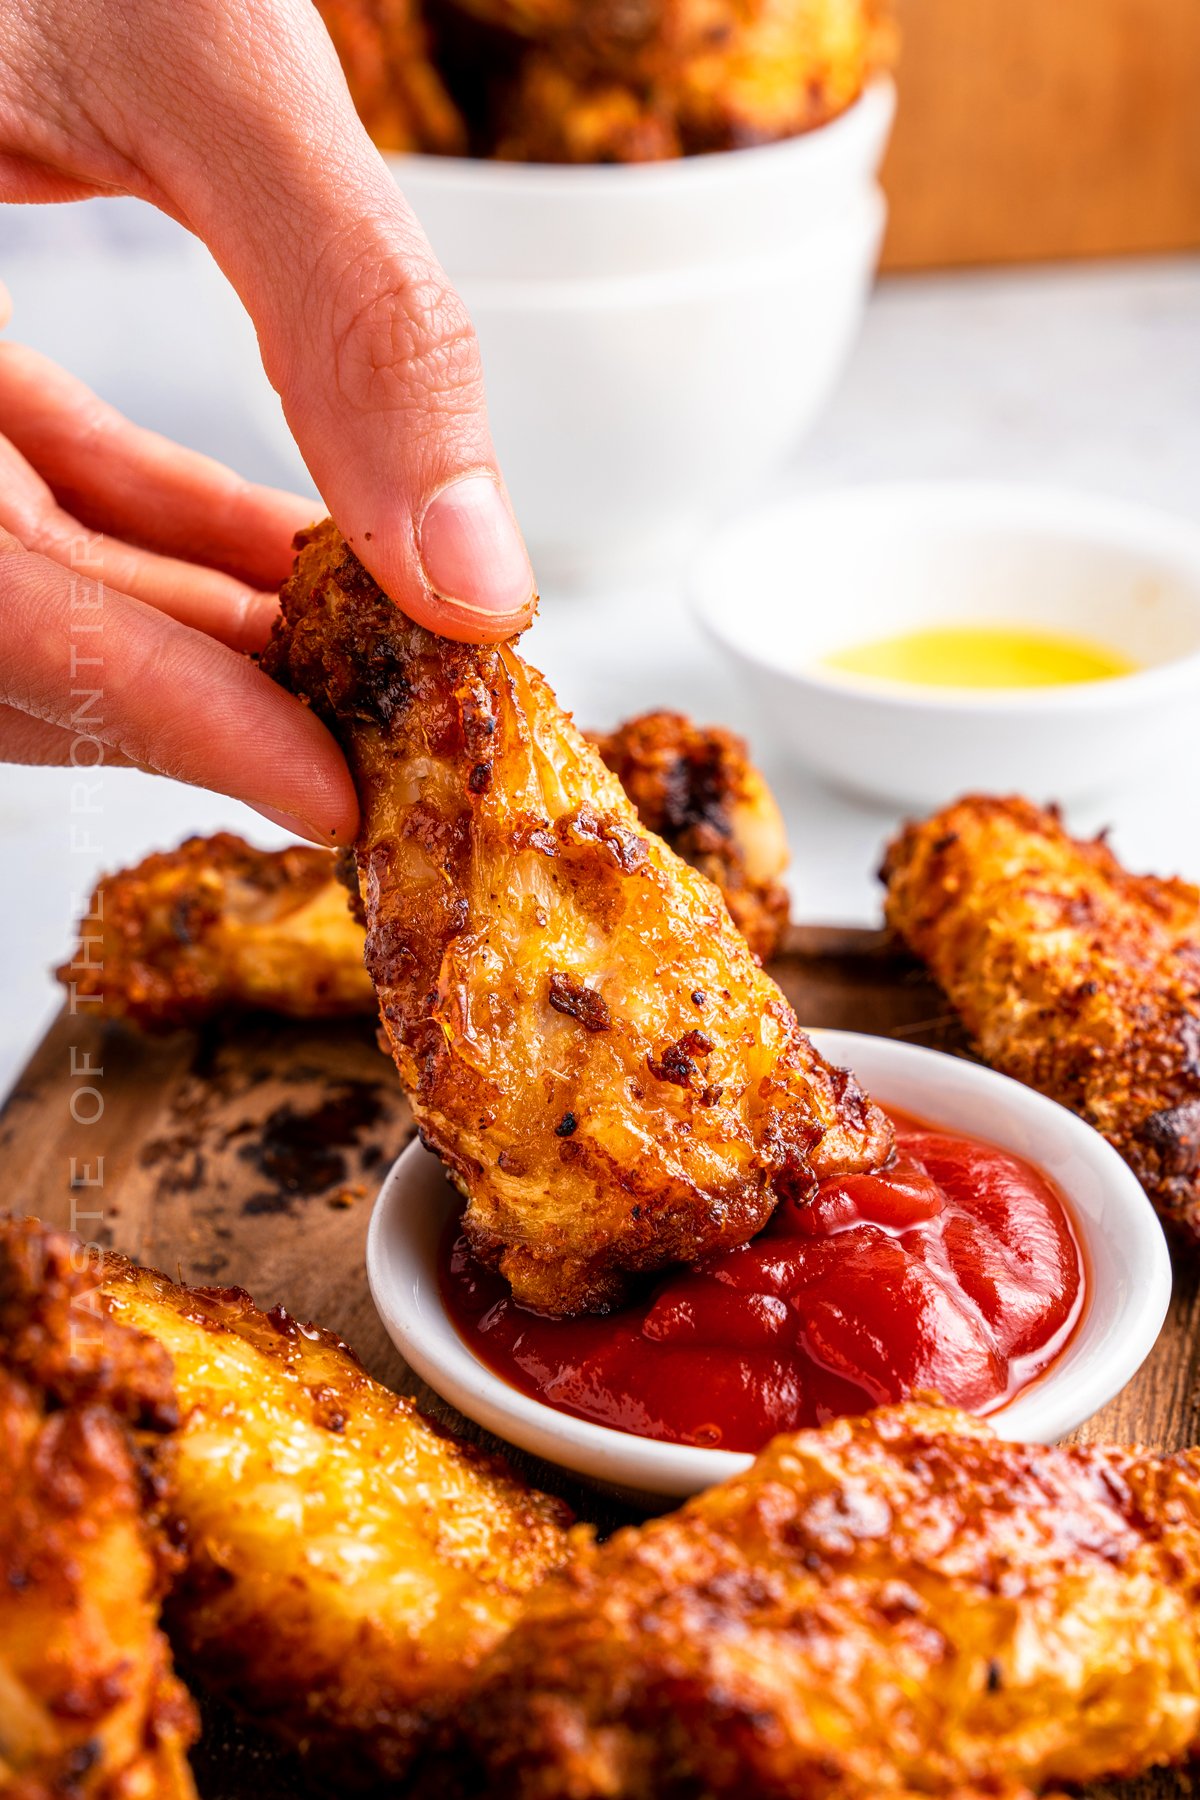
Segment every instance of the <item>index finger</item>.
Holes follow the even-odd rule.
[[[250,483],[220,463],[132,423],[73,376],[38,352],[15,342],[0,344],[0,430],[39,473],[61,506],[84,525],[161,554],[219,569],[256,588],[275,588],[291,572],[293,535],[312,520],[320,506],[299,496]]]

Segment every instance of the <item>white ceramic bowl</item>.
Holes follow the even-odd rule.
[[[969,789],[1025,793],[1038,800],[1096,793],[1200,736],[1200,529],[1170,516],[1096,497],[1016,486],[928,482],[855,488],[795,497],[746,515],[709,545],[691,578],[690,593],[701,622],[749,680],[779,734],[804,762],[840,786],[923,808],[934,807]],[[949,623],[1023,624],[1089,637],[1124,653],[1141,666],[1134,675],[1047,689],[977,691],[911,688],[820,668],[818,660],[830,652],[921,626]]]
[[[1093,1130],[1057,1104],[981,1066],[910,1044],[852,1033],[820,1031],[811,1034],[824,1055],[852,1067],[879,1098],[941,1126],[979,1136],[1028,1159],[1049,1173],[1066,1197],[1085,1257],[1089,1288],[1084,1314],[1064,1353],[1042,1377],[989,1419],[1001,1436],[1017,1440],[1053,1442],[1094,1413],[1122,1388],[1147,1356],[1161,1328],[1171,1292],[1170,1264],[1161,1228],[1140,1186],[1120,1158]],[[366,1269],[373,1299],[390,1337],[412,1368],[444,1399],[503,1439],[592,1480],[640,1494],[678,1498],[747,1468],[749,1455],[654,1442],[564,1414],[520,1393],[478,1360],[457,1333],[439,1297],[437,1270],[438,1243],[459,1202],[436,1158],[415,1142],[404,1151],[384,1182],[370,1222]]]
[[[843,115],[821,128],[776,144],[651,164],[556,166],[394,154],[384,157],[452,279],[571,280],[673,272],[781,252],[812,228],[837,221],[870,185],[881,162],[896,102],[891,81],[879,80]]]
[[[892,86],[880,81],[841,119],[786,143],[650,166],[552,167],[413,157],[390,157],[390,165],[471,314],[479,336],[497,450],[540,580],[551,588],[594,588],[682,563],[704,521],[752,490],[785,460],[827,399],[856,336],[878,255],[885,209],[875,178],[893,112]]]

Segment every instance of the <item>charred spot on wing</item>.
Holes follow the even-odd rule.
[[[1152,1152],[1163,1174],[1170,1176],[1190,1175],[1200,1168],[1200,1097],[1175,1107],[1164,1109],[1150,1115],[1133,1134],[1136,1142]]]
[[[602,995],[567,973],[555,971],[550,974],[548,985],[549,1003],[553,1009],[578,1021],[588,1032],[601,1032],[611,1029],[612,1022],[610,1010]]]
[[[696,1058],[710,1054],[714,1047],[712,1040],[700,1030],[690,1030],[674,1043],[668,1044],[659,1057],[647,1056],[647,1064],[657,1079],[688,1088],[699,1073]],[[705,1105],[714,1104],[722,1090],[718,1088],[705,1088],[705,1093],[713,1095],[713,1099],[702,1099]]]

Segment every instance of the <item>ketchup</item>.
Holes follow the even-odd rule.
[[[440,1274],[443,1298],[459,1333],[476,1355],[517,1389],[568,1413],[644,1437],[753,1453],[775,1435],[931,1390],[949,1404],[986,1414],[1027,1385],[1062,1351],[1082,1310],[1084,1281],[1080,1253],[1063,1200],[1049,1179],[1029,1163],[982,1141],[933,1129],[895,1111],[896,1159],[883,1173],[827,1179],[809,1202],[783,1202],[754,1241],[659,1275],[634,1303],[611,1315],[560,1321],[519,1308],[504,1281],[478,1264],[455,1223],[443,1240]]]

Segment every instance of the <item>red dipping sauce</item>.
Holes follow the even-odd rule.
[[[932,1390],[949,1404],[986,1414],[1034,1380],[1065,1347],[1083,1307],[1082,1257],[1062,1198],[1052,1182],[1031,1164],[984,1142],[927,1127],[895,1111],[897,1159],[884,1173],[827,1180],[808,1203],[783,1203],[753,1242],[659,1274],[634,1303],[608,1316],[561,1320],[533,1314],[514,1303],[506,1282],[477,1263],[455,1223],[443,1239],[440,1274],[443,1299],[459,1333],[477,1356],[517,1389],[560,1410],[643,1437],[705,1447],[756,1452],[774,1435]]]

